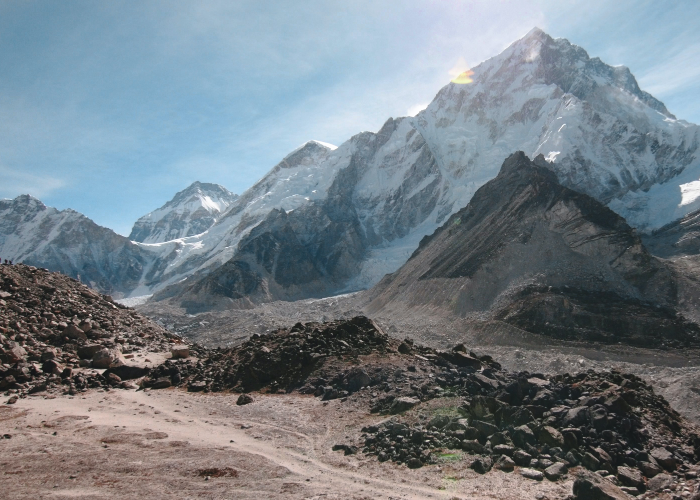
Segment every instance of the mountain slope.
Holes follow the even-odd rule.
[[[0,200],[0,256],[62,273],[82,281],[101,291],[118,297],[131,292],[148,278],[148,274],[153,268],[155,259],[152,254],[109,229],[99,226],[83,215],[70,209],[59,211],[26,194],[11,200]],[[159,264],[165,265],[167,258]]]
[[[209,229],[216,222],[218,218],[238,197],[221,186],[216,184],[195,182],[187,188],[179,192],[168,202],[158,209],[140,218],[136,221],[129,237],[133,241],[147,243],[160,243],[202,233]]]
[[[478,190],[468,205],[454,215],[432,235],[424,239],[412,257],[399,271],[387,277],[371,291],[370,312],[418,309],[439,310],[476,319],[498,319],[535,333],[544,333],[558,338],[648,344],[683,345],[700,341],[700,330],[678,314],[677,279],[671,267],[647,252],[635,231],[619,216],[591,197],[562,186],[542,156],[532,162],[519,151],[504,162],[498,176]]]

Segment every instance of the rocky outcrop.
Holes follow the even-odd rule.
[[[643,240],[645,245],[651,253],[660,257],[667,258],[695,255],[700,254],[700,211],[696,211],[680,219],[651,232],[652,233],[643,235]]]
[[[388,308],[440,307],[460,316],[489,315],[528,331],[559,338],[674,346],[696,344],[700,339],[698,327],[678,315],[677,281],[671,267],[647,252],[635,231],[618,215],[591,197],[563,187],[542,157],[532,162],[522,153],[515,153],[504,162],[498,177],[481,188],[466,207],[455,214],[431,236],[425,238],[409,261],[396,273],[389,276],[371,292],[370,312]]]

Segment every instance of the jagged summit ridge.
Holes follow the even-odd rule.
[[[158,209],[140,218],[135,224],[129,237],[133,241],[145,243],[160,243],[203,233],[213,225],[219,217],[238,197],[220,185],[196,181],[187,188],[177,193],[174,198]]]

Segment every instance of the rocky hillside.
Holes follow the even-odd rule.
[[[370,312],[408,308],[439,308],[455,315],[499,319],[525,330],[558,338],[633,344],[679,346],[699,343],[700,330],[679,312],[678,277],[666,262],[649,254],[635,231],[618,215],[591,197],[562,186],[542,156],[532,162],[520,151],[505,160],[498,176],[480,189],[466,207],[455,214],[431,236],[425,238],[409,261],[397,272],[387,277],[371,293]]]
[[[181,238],[200,234],[208,230],[238,197],[223,187],[217,184],[195,182],[187,188],[179,192],[168,202],[158,209],[138,219],[135,224],[129,236],[129,240],[145,243],[160,243]]]
[[[532,480],[564,481],[570,472],[578,478],[574,486],[575,498],[625,498],[625,494],[639,495],[650,489],[649,499],[663,488],[680,488],[697,477],[693,468],[700,458],[700,438],[697,428],[682,418],[639,377],[617,371],[550,376],[539,373],[505,371],[492,357],[472,352],[461,343],[450,350],[437,350],[388,337],[374,322],[363,316],[352,320],[301,324],[253,337],[239,347],[212,351],[206,361],[180,360],[168,362],[153,370],[142,384],[147,387],[186,386],[189,392],[216,392],[232,390],[241,394],[236,401],[240,406],[256,402],[256,392],[313,394],[324,401],[338,400],[354,410],[395,416],[391,419],[362,429],[363,435],[350,437],[332,448],[347,455],[361,453],[415,469],[441,462],[441,457],[460,451],[470,456],[470,468],[483,475],[495,470],[518,473]],[[578,490],[605,491],[612,496],[585,496]]]
[[[173,348],[197,349],[138,313],[113,302],[111,297],[102,295],[69,277],[30,265],[0,265],[0,390],[18,396],[44,391],[74,394],[92,387],[133,387],[127,380],[143,377],[154,363],[146,356],[162,356]]]

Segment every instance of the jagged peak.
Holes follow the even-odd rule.
[[[32,207],[37,208],[41,210],[48,208],[42,201],[35,197],[29,194],[23,194],[18,196],[13,199],[4,199],[0,200],[4,204],[16,207],[19,206],[28,207]]]

